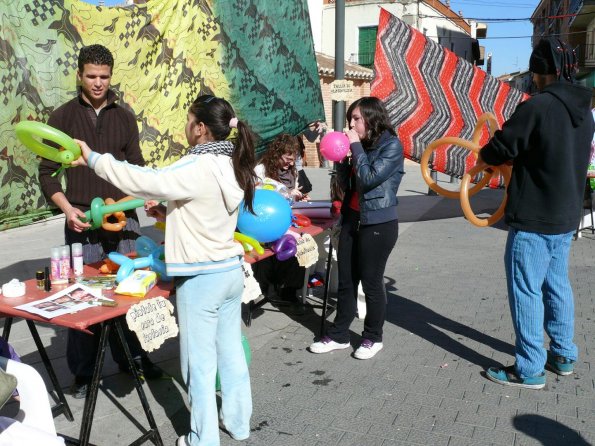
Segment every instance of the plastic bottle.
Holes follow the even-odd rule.
[[[71,245],[72,259],[72,264],[73,272],[75,276],[79,276],[83,274],[83,252],[81,243],[74,243]]]
[[[62,245],[60,248],[60,277],[63,281],[67,282],[70,275],[70,245]]]
[[[60,261],[61,259],[61,247],[57,246],[51,248],[51,261],[50,265],[51,271],[51,282],[54,284],[64,283],[61,277]]]

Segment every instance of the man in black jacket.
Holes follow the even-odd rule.
[[[134,114],[117,104],[117,96],[110,88],[114,60],[111,52],[104,46],[95,44],[83,47],[79,53],[77,77],[80,84],[78,95],[52,112],[48,124],[75,138],[88,142],[93,148],[103,153],[110,153],[117,159],[141,166],[145,164],[139,145],[139,134]],[[49,160],[42,160],[39,167],[39,177],[41,188],[47,199],[60,208],[65,216],[65,244],[82,243],[84,264],[100,262],[112,251],[124,253],[134,251],[136,238],[140,235],[140,227],[136,211],[126,211],[127,225],[121,232],[108,231],[101,228],[94,230],[89,229],[91,225],[83,220],[84,212],[89,210],[92,199],[96,197],[118,200],[126,196],[123,192],[99,177],[91,170],[86,167],[65,170],[66,190],[62,187],[59,177],[53,175],[60,165]],[[67,358],[68,366],[76,378],[70,390],[74,398],[85,398],[94,369],[99,343],[99,325],[90,327],[95,336],[73,329],[68,329]],[[136,366],[141,376],[150,379],[162,377],[162,371],[153,364],[143,350],[135,334],[124,323],[124,331]],[[122,371],[130,373],[129,366],[115,331],[111,331],[110,342],[113,356]]]
[[[576,57],[570,46],[555,38],[549,37],[541,40],[534,49],[530,61],[530,70],[539,93],[520,105],[512,116],[480,152],[480,159],[493,166],[512,161],[513,167],[504,219],[510,227],[504,257],[510,307],[516,338],[514,365],[501,368],[490,367],[486,372],[487,378],[501,384],[536,389],[544,388],[546,382],[545,367],[559,375],[571,375],[577,356],[577,348],[573,341],[574,331],[574,307],[572,290],[568,277],[568,258],[572,236],[580,217],[584,187],[594,124],[591,112],[591,91],[575,84]],[[543,331],[544,327],[550,339],[549,350],[543,348]]]

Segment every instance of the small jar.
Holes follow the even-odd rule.
[[[36,285],[38,290],[44,290],[45,282],[45,275],[44,271],[37,271],[36,274]]]

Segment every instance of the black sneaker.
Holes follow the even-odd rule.
[[[144,357],[140,359],[134,359],[134,363],[138,374],[141,380],[149,379],[150,380],[159,379],[163,377],[163,371],[153,363],[152,363],[148,357]],[[119,370],[125,373],[131,374],[128,364],[119,364]]]

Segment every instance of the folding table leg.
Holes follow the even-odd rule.
[[[101,376],[110,329],[113,322],[111,321],[101,322],[101,327],[99,344],[97,356],[88,394],[86,396],[79,438],[79,444],[82,446],[88,446],[94,413]]]
[[[4,319],[6,320],[5,321],[3,329],[2,337],[8,342],[8,340],[10,333],[13,320],[13,318],[12,317],[8,317]]]
[[[151,429],[132,444],[140,444],[150,439],[151,439],[156,446],[163,446],[163,442],[160,436],[158,429],[145,393],[143,389],[141,380],[136,368],[123,332],[121,318],[116,318],[113,321],[117,330],[118,336],[129,364],[129,368],[133,376],[134,383],[142,405]]]
[[[329,250],[327,258],[326,267],[326,273],[325,278],[323,299],[322,312],[319,337],[324,336],[324,332],[325,324],[327,316],[328,298],[329,285],[331,268],[332,254],[333,250],[332,243],[329,242]]]
[[[55,373],[45,349],[39,335],[34,322],[30,320],[25,320],[28,326],[42,360],[53,386],[58,396],[59,403],[51,409],[53,416],[63,412],[68,421],[73,421],[74,419],[71,411]]]

